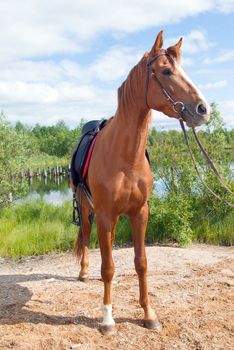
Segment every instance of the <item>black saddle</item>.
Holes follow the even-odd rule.
[[[85,124],[82,129],[82,133],[81,138],[74,150],[72,157],[71,166],[71,174],[74,187],[73,198],[73,208],[72,221],[75,225],[82,226],[81,198],[81,197],[77,199],[76,194],[77,194],[76,190],[79,186],[80,191],[79,193],[83,192],[89,202],[91,207],[93,207],[93,203],[91,194],[85,182],[84,168],[86,164],[86,161],[89,150],[94,139],[100,130],[105,126],[106,120],[94,120]],[[91,212],[89,216],[90,224],[93,219],[93,215]]]
[[[83,175],[83,173],[88,151],[92,142],[94,138],[100,130],[104,127],[106,120],[94,120],[87,122],[84,126],[83,125],[81,138],[74,150],[71,163],[71,173],[74,186],[77,187],[79,183],[84,182]]]

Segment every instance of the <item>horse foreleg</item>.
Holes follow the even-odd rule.
[[[148,205],[145,205],[141,210],[130,217],[132,228],[135,256],[134,263],[135,261],[135,268],[138,275],[139,283],[139,288],[140,296],[139,300],[140,304],[144,310],[144,324],[146,328],[160,330],[162,325],[159,323],[156,315],[150,304],[148,293],[147,276],[147,259],[145,249],[145,235],[148,219]]]
[[[113,232],[115,225],[116,220],[108,220],[106,217],[104,218],[100,215],[97,214],[97,225],[99,240],[102,261],[101,268],[101,274],[104,284],[104,295],[102,308],[103,316],[103,320],[101,324],[101,332],[106,335],[115,332],[115,322],[112,316],[111,290],[111,286],[114,273],[114,264],[112,256],[112,246]]]

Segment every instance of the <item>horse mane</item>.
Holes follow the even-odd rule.
[[[147,74],[145,61],[147,57],[144,55],[140,60],[130,71],[125,81],[121,85],[118,89],[117,95],[118,101],[117,114],[122,114],[126,119],[129,114],[135,114],[140,112],[146,115],[150,113],[150,120],[152,115],[151,111],[148,111],[144,101],[145,95],[145,90],[146,74]]]

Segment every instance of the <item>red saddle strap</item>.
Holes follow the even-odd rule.
[[[98,134],[96,134],[93,139],[89,148],[87,156],[85,162],[85,164],[82,175],[82,179],[83,181],[87,173],[91,157],[93,149],[95,144],[96,138]]]

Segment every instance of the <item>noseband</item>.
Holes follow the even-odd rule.
[[[164,87],[160,80],[159,79],[156,75],[152,68],[152,63],[161,56],[165,55],[166,56],[174,63],[176,62],[174,60],[169,53],[165,50],[165,51],[156,55],[151,58],[147,57],[147,66],[148,70],[146,79],[145,92],[145,98],[146,104],[149,109],[151,109],[148,104],[147,101],[147,97],[149,81],[149,76],[158,84],[162,92],[167,100],[171,103],[174,110],[178,115],[180,119],[181,117],[182,119],[183,113],[186,109],[186,107],[182,101],[175,101]]]

